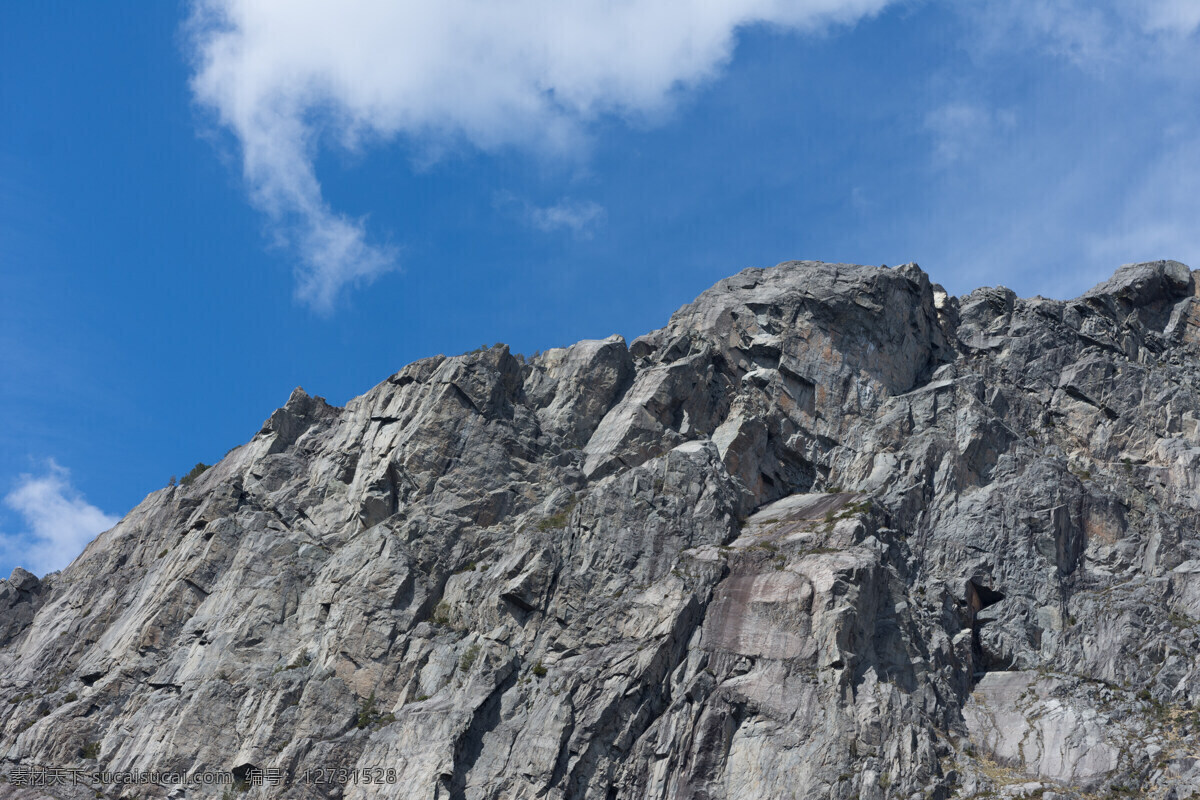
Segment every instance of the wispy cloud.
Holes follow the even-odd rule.
[[[1115,264],[1162,258],[1181,260],[1200,268],[1200,229],[1196,222],[1200,217],[1200,195],[1196,193],[1195,179],[1200,173],[1200,137],[1180,132],[1157,158],[1146,166],[1138,178],[1121,197],[1113,223],[1106,232],[1088,243],[1091,257]]]
[[[562,229],[570,230],[578,235],[590,236],[593,228],[603,222],[606,216],[606,210],[597,203],[589,201],[578,202],[567,199],[557,204],[545,207],[533,207],[529,209],[529,221],[536,228],[546,232]]]
[[[925,127],[934,137],[935,162],[946,167],[962,159],[977,156],[994,142],[995,137],[1012,131],[1016,126],[1016,112],[1012,109],[992,109],[978,103],[956,102],[936,107],[925,116]]]
[[[496,154],[521,149],[552,160],[586,155],[597,121],[618,118],[645,124],[663,120],[686,93],[720,76],[732,57],[741,30],[754,24],[813,31],[854,23],[887,7],[920,0],[731,0],[727,2],[638,0],[624,2],[521,0],[500,4],[461,0],[421,4],[407,0],[350,0],[335,5],[314,0],[194,0],[189,35],[194,61],[192,88],[196,99],[237,141],[249,194],[282,242],[297,252],[297,297],[317,310],[330,311],[348,286],[369,282],[398,265],[397,253],[368,232],[367,220],[344,214],[326,201],[314,164],[321,150],[334,147],[356,152],[398,141],[420,159],[466,147]],[[974,34],[962,39],[979,71],[973,79],[959,78],[921,114],[938,175],[978,173],[976,214],[1002,240],[1016,229],[997,222],[1005,202],[1074,209],[1077,217],[1035,217],[1023,230],[1070,238],[1071,225],[1103,218],[1089,198],[1121,190],[1117,168],[1102,164],[1081,166],[1084,175],[1050,186],[1046,160],[1056,144],[1046,121],[1055,110],[1028,100],[1040,85],[988,92],[1007,78],[992,62],[1001,61],[1014,76],[1047,54],[1075,68],[1062,71],[1096,76],[1095,97],[1114,95],[1145,79],[1194,89],[1200,72],[1200,4],[1190,0],[925,0],[967,21]],[[605,222],[603,208],[586,202],[565,201],[546,207],[521,206],[520,218],[530,227],[587,237]],[[1078,102],[1081,117],[1089,114],[1087,97],[1047,99],[1057,106]],[[1095,132],[1090,151],[1118,157],[1120,143],[1106,149]],[[1041,187],[1033,198],[1020,195],[1020,175]],[[1073,160],[1083,148],[1063,147],[1063,160]],[[1096,227],[1086,227],[1070,243],[1095,236]],[[980,236],[979,227],[962,226],[963,235]]]
[[[71,485],[69,471],[50,459],[43,475],[23,474],[15,488],[4,497],[4,504],[21,515],[27,530],[18,534],[0,533],[0,548],[8,561],[17,563],[39,575],[63,568],[75,558],[92,539],[118,522],[119,518],[105,513],[91,504]]]
[[[1151,0],[1146,4],[1145,17],[1143,23],[1148,30],[1157,31],[1165,31],[1180,36],[1188,36],[1194,34],[1200,27],[1200,4],[1192,0]]]
[[[930,264],[943,264],[956,271],[959,290],[983,283],[1015,282],[1018,289],[1063,297],[1077,294],[1108,275],[1121,263],[1166,257],[1200,266],[1200,237],[1193,233],[1200,205],[1191,186],[1200,170],[1200,114],[1189,100],[1200,88],[1200,4],[1167,0],[1060,0],[968,0],[944,4],[966,23],[961,40],[964,58],[951,59],[933,85],[941,89],[922,118],[932,170],[925,177],[925,188],[937,194],[926,217],[937,236],[926,236],[922,248]]]
[[[1190,49],[1195,45],[1183,42],[1200,28],[1200,4],[1192,0],[1057,0],[972,0],[952,6],[974,19],[983,35],[982,42],[990,49],[1008,50],[1031,47],[1051,52],[1081,66],[1091,68],[1117,65],[1133,56],[1144,61],[1174,55],[1179,47]],[[1157,53],[1144,47],[1148,37],[1161,49]]]
[[[564,198],[549,206],[538,206],[518,197],[505,190],[494,195],[493,204],[497,209],[515,217],[528,226],[543,232],[567,231],[580,238],[590,238],[596,229],[606,221],[607,213],[603,206],[593,201]]]
[[[394,253],[369,241],[363,221],[340,214],[324,200],[313,162],[320,147],[333,143],[352,149],[399,137],[430,150],[460,143],[487,151],[518,146],[560,156],[574,152],[586,141],[588,124],[603,115],[648,119],[669,109],[680,93],[716,76],[732,56],[738,29],[755,23],[805,30],[852,23],[885,7],[892,0],[730,0],[726,2],[639,0],[625,2],[532,0],[498,3],[456,0],[433,3],[356,0],[333,4],[316,0],[196,0],[189,30],[194,53],[193,93],[239,141],[246,183],[254,203],[266,213],[278,235],[300,253],[297,296],[315,308],[328,311],[346,285],[371,280],[397,265]],[[585,209],[548,210],[539,223],[550,228],[592,224]]]

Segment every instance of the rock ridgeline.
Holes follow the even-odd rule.
[[[1021,299],[1000,287],[951,298],[914,264],[888,269],[796,261],[724,279],[646,337],[587,341],[525,359],[502,347],[415,362],[340,409],[297,389],[255,437],[191,483],[154,492],[62,572],[40,580],[19,569],[0,589],[0,797],[135,797],[440,798],[684,798],[738,800],[763,798],[1184,797],[1200,794],[1200,293],[1197,276],[1175,261],[1130,265],[1076,300]],[[30,767],[233,774],[236,786],[25,786]]]

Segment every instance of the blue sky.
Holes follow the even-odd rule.
[[[1128,261],[1170,257],[1200,266],[1200,35],[1200,5],[1188,0],[1104,2],[1017,0],[729,0],[723,4],[520,0],[504,6],[459,0],[436,4],[205,1],[197,3],[9,3],[0,8],[0,487],[0,573],[20,563],[40,573],[63,565],[98,531],[197,461],[212,462],[251,436],[296,385],[341,404],[416,358],[501,341],[524,353],[618,332],[630,338],[663,324],[673,310],[725,275],[794,258],[894,264],[914,260],[954,293],[1002,283],[1025,295],[1074,296]]]

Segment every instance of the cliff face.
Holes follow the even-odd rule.
[[[1000,288],[950,298],[913,264],[894,269],[796,262],[727,278],[630,346],[617,336],[521,359],[502,347],[415,362],[341,409],[297,390],[253,438],[189,485],[156,491],[61,573],[39,580],[22,571],[0,584],[0,756],[9,778],[0,795],[32,797],[220,796],[223,787],[16,787],[15,769],[32,765],[117,770],[279,772],[248,797],[545,798],[887,798],[1105,794],[1182,798],[1200,790],[1200,493],[1200,301],[1196,277],[1174,261],[1130,266],[1075,301],[1023,300]],[[306,769],[381,770],[383,783],[316,783]]]

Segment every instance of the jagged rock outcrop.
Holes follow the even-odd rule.
[[[1089,797],[1109,793],[1173,799],[1200,794],[1200,293],[1195,275],[1175,261],[1130,266],[1076,300],[1021,299],[999,287],[953,299],[913,264],[893,269],[792,261],[723,280],[646,337],[583,342],[526,359],[500,347],[415,362],[341,409],[296,390],[255,437],[191,483],[155,492],[62,572],[40,580],[20,570],[0,588],[0,797],[230,797],[230,785],[21,785],[30,766],[235,776],[254,798],[812,798]]]

